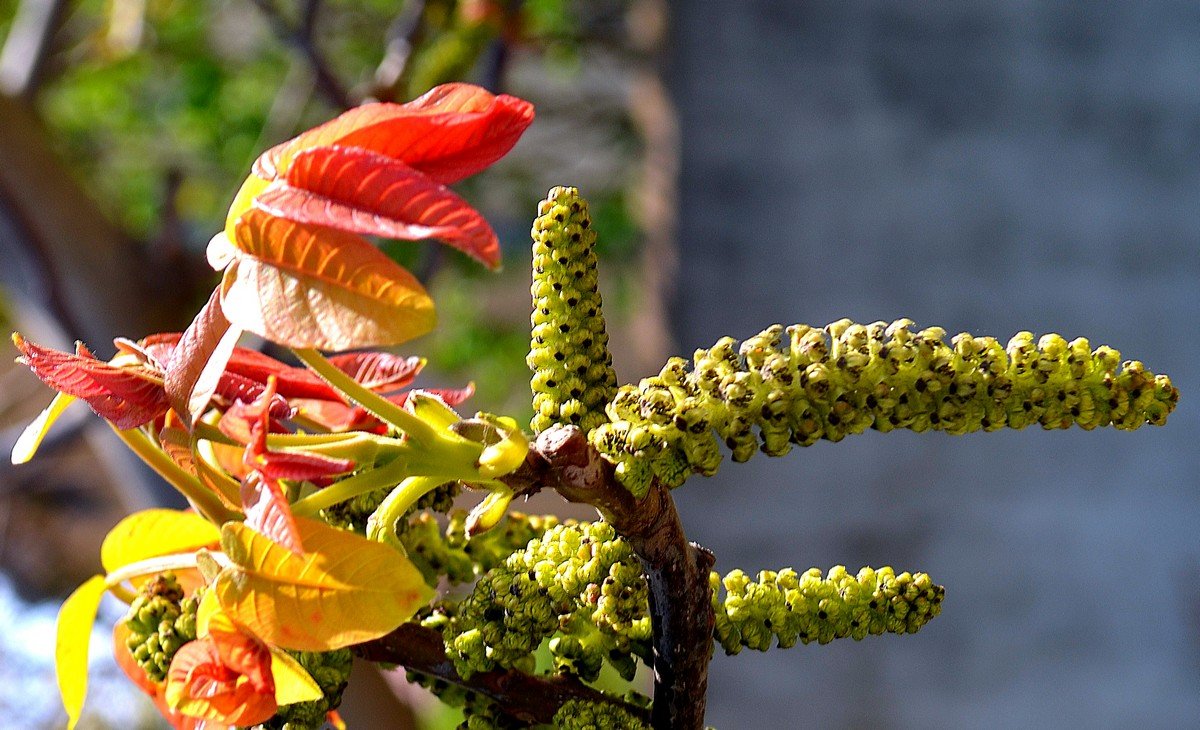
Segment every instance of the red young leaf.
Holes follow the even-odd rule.
[[[457,389],[428,389],[424,388],[412,390],[390,398],[393,403],[403,406],[407,401],[410,394],[417,392],[434,395],[440,399],[448,406],[455,407],[474,395],[474,384],[470,382],[467,386]]]
[[[418,280],[358,235],[281,219],[252,207],[237,219],[235,244],[242,253],[225,271],[221,299],[223,311],[238,326],[285,346],[340,350],[400,343],[428,332],[434,324],[433,304]]]
[[[275,714],[278,706],[275,701],[273,684],[241,679],[246,676],[224,663],[220,646],[212,637],[187,642],[176,652],[167,675],[165,694],[168,706],[193,716],[237,726],[254,725],[263,722]],[[266,675],[269,679],[270,651],[259,641],[262,651],[252,652],[262,657],[259,662],[269,668]],[[247,640],[258,641],[247,636]]]
[[[253,200],[255,206],[275,216],[361,234],[406,240],[438,239],[466,253],[491,268],[499,267],[500,253],[497,235],[480,214],[447,188],[401,162],[364,149],[334,146],[312,148],[298,152],[286,174],[286,181],[273,184]]]
[[[299,555],[304,553],[298,529],[289,504],[278,481],[266,477],[259,471],[252,471],[242,480],[241,497],[243,510],[246,516],[246,524],[272,541]]]
[[[234,349],[242,330],[232,327],[221,308],[219,290],[214,290],[209,299],[174,346],[168,359],[165,377],[165,388],[173,408],[191,427],[205,411],[213,393],[217,388],[226,364]]]
[[[401,356],[384,352],[360,352],[330,356],[329,362],[368,389],[375,391],[391,391],[407,386],[423,368],[425,363],[424,359],[416,356]]]
[[[21,360],[45,383],[52,388],[85,401],[97,414],[122,430],[140,426],[165,413],[169,406],[165,390],[158,378],[145,367],[117,367],[97,359],[82,344],[77,347],[78,354],[71,354],[39,346],[26,340],[18,334],[13,334],[13,341],[22,354]]]
[[[308,148],[336,145],[361,147],[400,161],[440,183],[449,184],[479,172],[494,163],[512,148],[533,119],[535,111],[529,102],[507,95],[496,96],[479,87],[461,82],[436,87],[421,97],[405,104],[377,103],[354,108],[334,119],[264,153],[255,164],[255,175],[270,180],[287,171],[295,155]]]

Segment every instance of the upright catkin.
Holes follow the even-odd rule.
[[[532,228],[533,260],[531,346],[526,362],[533,372],[531,380],[534,414],[530,424],[535,434],[557,424],[574,425],[587,432],[606,422],[605,405],[615,395],[616,383],[597,283],[596,233],[592,227],[587,203],[574,187],[555,187],[541,204]]]

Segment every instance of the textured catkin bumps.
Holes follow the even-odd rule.
[[[773,326],[739,344],[725,337],[710,348],[696,351],[691,363],[672,357],[658,375],[621,388],[606,408],[610,421],[589,434],[593,445],[615,463],[617,476],[634,494],[643,495],[653,478],[673,488],[693,473],[712,475],[722,461],[717,439],[732,451],[734,461],[745,461],[757,450],[780,456],[794,445],[808,446],[820,439],[835,441],[871,428],[884,432],[901,428],[919,432],[937,430],[953,434],[1040,425],[1045,429],[1113,427],[1130,431],[1144,424],[1162,425],[1179,398],[1168,376],[1152,374],[1138,361],[1121,362],[1119,352],[1103,345],[1093,350],[1085,338],[1068,341],[1053,333],[1037,339],[1028,331],[1016,334],[1005,347],[993,338],[960,333],[947,342],[942,328],[915,329],[909,319],[861,325],[844,319],[820,329],[805,325]]]
[[[934,584],[925,573],[896,575],[891,568],[863,568],[854,576],[842,566],[835,566],[823,577],[815,567],[800,575],[791,569],[759,572],[756,582],[737,569],[722,579],[715,573],[710,574],[715,615],[714,639],[730,654],[737,654],[743,646],[766,652],[776,640],[781,649],[815,641],[824,644],[839,638],[863,639],[868,635],[914,633],[940,613],[945,588]]]
[[[326,716],[329,711],[337,709],[341,703],[343,692],[348,685],[353,659],[350,649],[341,649],[325,652],[310,652],[288,651],[316,682],[324,695],[321,699],[281,706],[274,717],[260,726],[264,730],[320,730],[326,726]]]
[[[531,291],[533,301],[531,343],[527,364],[533,372],[531,382],[534,412],[530,425],[534,432],[540,432],[555,424],[576,425],[586,432],[606,421],[604,408],[615,392],[616,385],[597,283],[597,262],[594,250],[596,234],[591,225],[587,203],[574,187],[555,187],[539,206],[539,215],[533,223],[533,280]]]
[[[172,659],[182,645],[196,638],[196,617],[198,597],[185,598],[183,591],[173,574],[168,572],[159,575],[148,582],[131,604],[124,620],[129,632],[126,641],[126,648],[151,680],[158,682],[164,681]]]
[[[576,699],[563,704],[553,718],[553,725],[560,730],[642,730],[649,727],[638,718],[619,706]]]
[[[606,522],[555,526],[482,577],[470,595],[459,604],[456,615],[442,627],[447,653],[462,676],[498,668],[533,668],[533,651],[546,639],[559,633],[550,648],[557,667],[593,679],[604,661],[610,662],[619,672],[631,672],[636,664],[630,655],[647,656],[651,634],[646,583],[631,548]]]

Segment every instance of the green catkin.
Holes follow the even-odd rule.
[[[469,514],[464,510],[456,509],[449,512],[447,526],[443,529],[436,518],[428,513],[421,513],[410,519],[400,538],[410,559],[432,586],[442,576],[454,584],[468,583],[503,562],[507,556],[557,524],[557,518],[550,516],[533,516],[518,512],[509,512],[501,523],[491,530],[468,539],[465,525]]]
[[[406,676],[409,681],[423,687],[448,706],[461,709],[464,715],[464,720],[457,728],[474,730],[478,728],[494,729],[516,727],[520,726],[498,712],[495,703],[486,696],[457,684],[453,684],[434,676],[406,669]]]
[[[539,207],[539,215],[533,223],[533,280],[531,291],[533,302],[531,346],[526,362],[533,372],[531,383],[534,413],[530,426],[536,434],[556,424],[576,425],[586,433],[608,420],[603,409],[616,390],[616,383],[597,283],[597,261],[594,249],[596,235],[591,226],[587,203],[573,187],[554,187]]]
[[[309,673],[317,683],[324,695],[321,699],[281,706],[275,716],[259,727],[265,730],[319,730],[324,727],[327,713],[339,706],[351,672],[353,657],[348,648],[325,652],[288,651]]]
[[[322,518],[330,525],[365,535],[368,519],[394,488],[394,485],[368,492],[331,506],[321,511]],[[442,513],[446,513],[452,509],[455,499],[462,490],[460,482],[448,482],[423,495],[409,511],[406,517],[425,510]],[[400,519],[396,526],[398,534],[402,535],[408,523],[408,519]]]
[[[621,673],[631,676],[636,663],[632,656],[648,657],[651,634],[646,584],[633,551],[606,522],[555,526],[482,577],[449,621],[441,620],[447,653],[462,676],[499,667],[532,670],[533,654],[542,641],[560,633],[549,646],[558,670],[578,673],[583,679],[594,679],[602,663],[609,662]]]
[[[183,591],[173,573],[165,572],[149,580],[131,604],[124,620],[129,632],[125,645],[137,663],[152,681],[161,682],[165,680],[172,659],[182,645],[196,638],[196,613],[199,600],[196,596],[185,598]]]
[[[717,573],[710,574],[715,618],[714,638],[728,654],[737,654],[743,646],[766,652],[775,640],[781,649],[812,642],[823,644],[839,638],[861,639],[868,635],[914,633],[940,613],[944,590],[923,573],[896,575],[891,568],[863,568],[854,576],[842,566],[835,566],[824,578],[815,567],[800,575],[791,569],[760,572],[754,582],[740,570],[731,571],[723,580]]]
[[[1120,353],[1104,345],[1093,350],[1085,338],[1068,341],[1052,333],[1037,340],[1027,331],[1013,337],[1006,348],[993,338],[960,333],[946,343],[941,327],[916,331],[909,319],[860,325],[844,319],[819,329],[805,325],[773,326],[740,344],[724,337],[711,348],[695,352],[692,362],[672,357],[658,375],[620,388],[606,408],[610,420],[590,433],[591,443],[616,465],[617,478],[637,496],[644,495],[654,477],[669,488],[681,485],[691,473],[714,474],[722,461],[718,439],[729,448],[735,461],[745,461],[759,449],[770,455],[785,455],[793,444],[807,446],[823,438],[835,442],[870,428],[885,432],[902,428],[918,432],[937,430],[955,434],[1039,425],[1046,429],[1114,427],[1130,431],[1144,424],[1163,425],[1179,397],[1168,376],[1151,374],[1140,361],[1120,361]]]
[[[643,730],[649,727],[636,716],[616,705],[576,699],[564,703],[556,713],[553,719],[553,726],[559,730]]]

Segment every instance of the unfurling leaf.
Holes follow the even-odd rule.
[[[266,478],[258,470],[249,474],[242,480],[241,499],[246,518],[246,524],[271,540],[298,554],[303,554],[302,542],[289,504],[278,481]]]
[[[143,367],[121,367],[99,360],[79,343],[75,354],[45,348],[25,340],[21,335],[13,333],[13,342],[22,354],[20,361],[27,365],[45,384],[58,391],[83,400],[100,416],[122,430],[140,426],[165,413],[169,405],[162,382]]]
[[[80,717],[87,690],[87,676],[88,654],[91,631],[101,599],[106,589],[104,576],[96,575],[77,588],[61,606],[56,623],[55,663],[57,680],[63,705],[68,715],[68,728],[74,728]]]
[[[271,672],[274,679],[276,703],[281,706],[301,702],[308,702],[321,699],[324,695],[320,687],[306,669],[293,657],[281,649],[271,646]]]
[[[272,215],[303,223],[321,225],[361,234],[404,240],[438,239],[466,253],[494,270],[500,264],[500,249],[496,234],[480,213],[447,188],[403,163],[364,149],[339,147],[319,147],[298,153],[283,182],[276,182],[255,198],[254,205]]]
[[[481,171],[501,158],[511,149],[534,118],[533,106],[526,101],[507,95],[494,95],[482,88],[464,83],[452,83],[436,87],[417,99],[404,104],[376,103],[357,107],[264,153],[255,164],[255,174],[260,178],[271,179],[286,172],[299,152],[314,147],[335,145],[360,147],[400,161],[442,184],[450,184]]]
[[[245,254],[227,268],[222,290],[222,308],[235,325],[288,347],[334,350],[395,344],[428,332],[434,325],[433,303],[413,276],[357,235],[295,223],[251,209],[239,221],[237,245]]]
[[[168,707],[183,714],[230,725],[248,726],[263,722],[273,716],[277,709],[270,672],[271,656],[268,647],[257,639],[245,634],[239,634],[236,642],[233,635],[226,635],[219,639],[211,636],[186,643],[176,652],[167,675],[165,698]]]
[[[211,296],[173,348],[167,366],[164,385],[172,406],[180,417],[186,418],[189,429],[202,416],[225,371],[225,367],[233,352],[241,331],[231,325],[221,309],[218,290],[214,290]]]
[[[222,547],[233,564],[219,575],[214,588],[224,612],[269,643],[290,650],[327,651],[380,637],[408,619],[433,594],[416,568],[405,558],[388,547],[313,520],[295,518],[306,552],[300,556],[269,540],[242,523],[228,523],[222,530]]]
[[[125,566],[153,557],[194,551],[201,548],[215,546],[220,541],[220,532],[216,526],[194,513],[168,509],[151,509],[138,512],[126,517],[110,530],[101,547],[101,560],[106,572],[114,572]]]
[[[11,453],[11,461],[14,465],[25,464],[33,458],[49,430],[69,405],[77,399],[73,396],[61,392],[56,394],[50,404],[40,413],[38,417],[25,428],[15,444]]]

